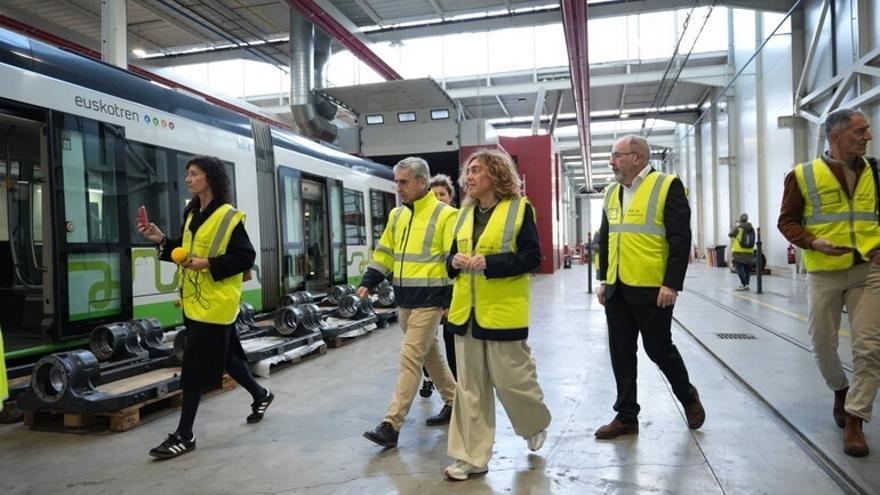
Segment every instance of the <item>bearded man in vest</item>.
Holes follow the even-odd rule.
[[[869,450],[862,428],[863,421],[870,421],[873,403],[880,384],[880,249],[880,229],[878,225],[876,172],[864,156],[872,136],[869,122],[862,112],[842,108],[827,116],[824,126],[830,150],[810,163],[800,163],[786,178],[778,228],[791,243],[803,249],[808,283],[809,330],[814,358],[827,386],[834,391],[833,419],[843,429],[844,453],[853,456],[866,456]],[[839,330],[844,303],[848,311],[852,333],[853,377],[851,385],[843,369],[838,351]]]
[[[438,329],[444,309],[449,307],[451,296],[451,283],[447,274],[445,262],[452,241],[456,215],[454,208],[439,201],[430,187],[430,169],[422,158],[408,157],[397,163],[393,169],[397,190],[403,205],[392,210],[387,224],[357,291],[358,296],[363,298],[387,277],[392,277],[396,301],[400,308],[398,321],[404,336],[400,351],[400,366],[395,391],[383,421],[374,429],[364,433],[364,437],[386,448],[396,447],[399,433],[420,385],[423,366],[427,369],[445,404],[440,413],[425,420],[428,426],[449,424],[456,383],[442,354],[438,336]]]
[[[675,176],[661,173],[648,166],[651,151],[648,142],[640,136],[627,135],[614,142],[610,161],[616,182],[606,188],[600,236],[600,255],[598,300],[605,308],[608,325],[611,360],[617,387],[617,398],[613,407],[617,414],[610,423],[599,428],[594,435],[599,439],[612,439],[622,435],[637,434],[639,429],[638,418],[640,407],[637,401],[637,341],[640,331],[645,350],[651,360],[657,364],[670,383],[674,394],[683,406],[689,428],[698,430],[705,420],[705,412],[696,389],[690,382],[684,362],[671,337],[671,323],[673,307],[684,282],[691,243],[690,210],[683,183]]]

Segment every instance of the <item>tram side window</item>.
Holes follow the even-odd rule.
[[[102,139],[96,123],[80,121],[67,126],[61,136],[61,150],[63,165],[63,177],[65,192],[65,202],[67,241],[73,243],[114,243],[119,241],[117,201],[117,180],[114,147],[111,141]]]
[[[346,243],[349,246],[366,246],[366,227],[365,222],[363,192],[352,190],[346,188],[344,191],[344,219]]]
[[[370,189],[372,235],[372,247],[375,248],[378,244],[386,225],[390,213],[395,206],[395,195],[390,193]]]
[[[170,195],[176,184],[169,177],[169,157],[170,151],[144,144],[130,141],[126,145],[129,204],[129,215],[132,244],[151,244],[151,242],[142,236],[137,230],[137,210],[141,205],[145,206],[149,220],[167,233],[177,233],[180,228],[180,213],[173,213],[175,205],[171,204]]]

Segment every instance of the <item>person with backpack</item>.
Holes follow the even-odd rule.
[[[749,291],[749,285],[751,266],[755,260],[755,245],[756,235],[755,230],[749,221],[747,213],[742,213],[739,217],[739,221],[731,230],[728,235],[733,240],[732,251],[732,259],[736,272],[740,279],[741,283],[740,287],[736,288],[737,291]]]

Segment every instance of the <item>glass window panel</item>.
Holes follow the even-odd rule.
[[[363,193],[349,189],[344,189],[344,220],[346,244],[349,246],[362,246],[366,245],[366,234],[364,208]]]
[[[506,72],[532,68],[535,64],[535,45],[534,41],[535,33],[533,27],[526,27],[491,31],[487,33],[489,58],[488,62],[490,73]]]
[[[284,241],[288,243],[299,243],[303,242],[303,232],[301,194],[299,181],[296,177],[284,176],[283,183],[285,198],[285,218]]]
[[[117,210],[116,169],[114,143],[101,137],[96,123],[83,121],[73,117],[68,117],[65,122],[65,128],[61,134],[61,147],[65,201],[65,226],[68,243],[113,243],[119,241],[119,214]]]
[[[450,77],[464,76],[489,73],[489,65],[487,43],[487,32],[465,33],[453,36],[444,36],[444,51],[443,55],[444,77]]]
[[[128,216],[131,220],[129,225],[132,244],[153,244],[138,232],[136,219],[138,207],[144,206],[149,220],[165,232],[176,237],[181,227],[181,213],[172,212],[169,192],[177,185],[168,177],[169,167],[168,151],[150,145],[129,141],[126,146],[129,207]]]

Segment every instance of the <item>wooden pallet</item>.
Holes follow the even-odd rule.
[[[100,431],[102,424],[109,423],[109,430],[113,432],[123,432],[164,416],[182,405],[182,390],[177,390],[164,395],[138,403],[117,411],[90,414],[74,413],[51,409],[24,412],[24,423],[31,429],[67,431],[71,432]],[[118,391],[131,388],[139,382],[141,387],[146,383],[153,383],[158,372],[168,373],[167,369],[147,373],[99,387],[103,391]],[[233,389],[237,383],[229,376],[224,374],[221,388],[203,395],[205,397]]]
[[[272,362],[272,358],[249,364],[250,368],[255,377],[266,377],[277,371],[283,370],[295,364],[326,354],[328,347],[326,343],[322,343],[316,349],[304,355],[295,357],[295,358],[278,362]]]
[[[341,336],[333,337],[325,340],[329,348],[338,348],[348,344],[357,340],[359,340],[372,334],[374,331],[370,331],[364,334],[351,337],[347,337]]]

